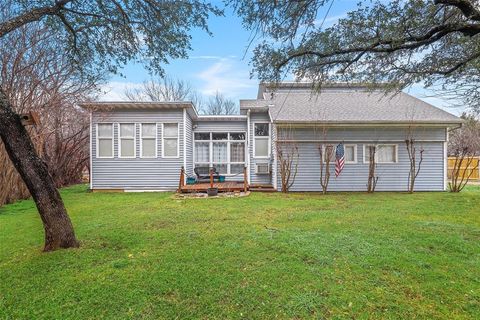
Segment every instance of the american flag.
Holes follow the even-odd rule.
[[[344,146],[341,142],[340,144],[338,144],[336,148],[335,163],[335,176],[338,177],[343,169],[344,167],[345,162],[344,151]]]

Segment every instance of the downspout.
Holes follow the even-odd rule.
[[[251,131],[250,124],[250,109],[248,109],[247,112],[247,148],[248,152],[247,165],[247,181],[249,185],[251,180],[250,174],[251,176],[250,167],[251,159],[251,155],[253,151],[250,147],[251,146],[250,141],[250,129]]]
[[[274,189],[278,191],[278,183],[277,174],[278,176],[277,167],[277,147],[276,143],[277,139],[277,129],[276,125],[275,125],[272,120],[272,141],[274,161],[273,162],[273,178],[272,176],[273,181],[273,185]]]
[[[89,144],[90,142],[90,152],[89,167],[90,165],[89,172],[90,176],[89,178],[90,186],[90,190],[93,190],[93,158],[92,154],[93,146],[92,142],[93,140],[93,136],[92,138],[93,133],[92,128],[93,130],[92,117],[92,111],[91,108],[89,113],[90,120],[90,124],[89,128],[90,132],[89,133],[90,139]]]
[[[183,164],[184,170],[187,170],[186,163],[187,165],[187,160],[186,153],[187,149],[186,144],[186,108],[183,108]],[[184,175],[184,184],[186,184],[186,176],[188,175]]]
[[[276,143],[278,139],[277,138],[277,128],[275,122],[274,122],[270,111],[270,107],[274,105],[269,104],[268,107],[268,114],[270,121],[272,130],[271,131],[271,138],[273,157],[273,166],[272,170],[273,174],[272,177],[273,181],[272,186],[273,184],[274,189],[278,191],[278,181],[277,176],[278,178],[277,165],[277,147]]]
[[[448,171],[448,146],[449,134],[449,130],[446,130],[446,139],[444,143],[444,191],[448,190],[447,189]]]

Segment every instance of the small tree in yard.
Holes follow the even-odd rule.
[[[287,193],[294,183],[297,175],[299,162],[299,150],[298,145],[294,142],[294,128],[286,127],[277,128],[275,125],[272,130],[272,133],[276,138],[274,142],[274,147],[277,157],[277,166],[279,170],[281,181],[281,192]]]
[[[379,178],[376,174],[375,169],[376,171],[376,146],[374,145],[370,145],[369,147],[368,145],[369,163],[369,169],[367,187],[367,191],[368,193],[372,193],[374,192]]]
[[[207,21],[210,14],[218,15],[222,14],[221,10],[210,4],[196,0],[162,2],[142,0],[94,0],[90,1],[70,0],[41,0],[37,1],[17,0],[0,3],[0,10],[12,12],[12,15],[0,21],[0,41],[17,29],[35,22],[42,25],[52,37],[58,49],[63,51],[77,71],[79,79],[96,75],[100,72],[113,73],[117,72],[119,67],[131,60],[149,61],[147,67],[150,71],[163,75],[162,65],[172,58],[186,58],[190,40],[189,31],[195,26],[208,32]],[[45,231],[45,251],[79,246],[71,222],[59,193],[45,163],[38,157],[31,140],[4,88],[5,83],[0,83],[0,136],[10,159],[25,183],[37,206]]]
[[[474,171],[478,169],[479,161],[476,162],[476,165],[473,165],[475,157],[480,155],[480,123],[472,116],[463,115],[462,117],[466,120],[463,127],[451,132],[448,148],[448,155],[455,157],[453,167],[450,173],[450,180],[448,184],[449,190],[452,192],[458,192],[462,191],[469,181]]]
[[[278,165],[280,170],[281,182],[281,192],[287,193],[291,187],[294,183],[298,171],[299,155],[298,146],[293,143],[277,143],[277,155]]]
[[[423,160],[424,153],[424,149],[421,145],[418,149],[416,141],[414,138],[414,130],[411,126],[407,131],[407,136],[405,141],[406,145],[407,152],[409,159],[409,168],[408,181],[408,185],[407,189],[409,193],[413,193],[416,179],[420,171]]]
[[[335,153],[335,149],[333,145],[329,144],[319,144],[318,148],[320,156],[320,182],[322,189],[323,194],[326,194],[327,192],[330,179],[330,166],[331,160]]]

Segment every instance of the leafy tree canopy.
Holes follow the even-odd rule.
[[[231,3],[238,14],[242,16],[245,26],[268,37],[254,49],[253,70],[263,81],[277,81],[289,74],[294,74],[297,78],[311,80],[318,84],[327,81],[358,81],[376,84],[388,82],[391,89],[399,90],[415,83],[423,83],[428,87],[435,87],[454,99],[461,99],[472,108],[480,109],[480,0],[438,0],[430,1],[418,0],[372,1],[360,2],[355,10],[350,12],[331,27],[323,28],[324,12],[328,12],[333,0],[316,0],[282,1],[273,0],[257,1],[242,0]]]
[[[189,31],[193,28],[199,28],[208,32],[207,21],[210,15],[222,15],[222,10],[204,1],[197,0],[175,1],[135,0],[94,0],[90,1],[78,0],[19,0],[15,2],[5,1],[4,8],[13,12],[9,20],[0,21],[0,39],[20,26],[39,20],[47,26],[59,44],[63,46],[72,61],[87,75],[91,72],[95,75],[99,70],[114,73],[118,72],[119,67],[132,60],[144,63],[151,72],[163,74],[163,65],[168,63],[169,59],[186,58],[191,45]]]

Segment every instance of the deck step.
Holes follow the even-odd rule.
[[[250,185],[250,191],[259,192],[276,192],[276,191],[272,185]]]

